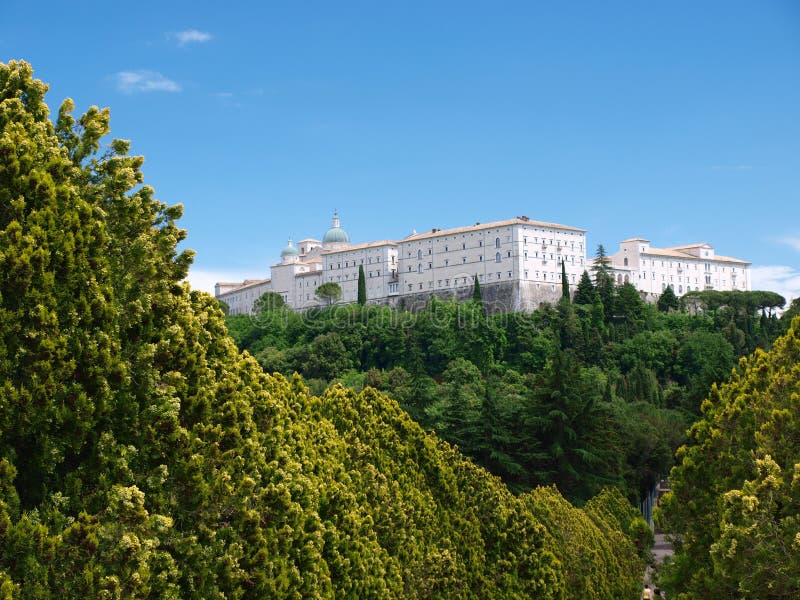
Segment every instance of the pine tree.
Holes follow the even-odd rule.
[[[367,294],[365,276],[363,265],[359,265],[358,283],[357,298],[357,303],[362,306],[366,304],[367,300]]]
[[[473,293],[472,298],[475,302],[482,304],[483,300],[482,296],[482,292],[477,274],[474,277]]]
[[[584,270],[579,281],[573,300],[575,304],[589,305],[593,304],[595,296],[595,289],[588,272]]]
[[[594,271],[595,287],[601,298],[605,312],[605,320],[609,324],[614,314],[615,304],[615,293],[613,276],[610,271],[611,264],[603,245],[599,244],[597,249],[596,256],[592,269]]]
[[[671,285],[668,285],[659,297],[657,304],[658,309],[662,312],[669,312],[673,310],[678,310],[680,306],[680,302],[674,292]]]

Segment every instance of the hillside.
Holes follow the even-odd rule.
[[[618,492],[607,490],[578,510],[550,488],[514,497],[501,482],[416,425],[394,400],[370,388],[357,394],[338,386],[313,396],[300,379],[267,375],[252,357],[238,353],[216,301],[183,285],[192,253],[176,250],[185,233],[175,225],[182,209],[160,203],[142,179],[142,158],[128,155],[129,143],[118,139],[101,152],[101,142],[109,130],[109,111],[93,108],[74,120],[72,101],[65,100],[53,125],[45,101],[46,87],[23,61],[0,65],[0,516],[0,598],[309,598],[537,597],[636,598],[643,565],[642,520]]]

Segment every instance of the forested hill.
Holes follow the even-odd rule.
[[[258,314],[228,317],[227,325],[240,347],[249,351],[268,372],[301,373],[313,390],[319,393],[334,381],[360,391],[366,385],[388,392],[424,429],[433,430],[519,492],[554,483],[569,500],[582,504],[606,485],[614,485],[633,501],[643,498],[670,469],[676,449],[685,441],[685,431],[700,415],[700,405],[715,382],[727,381],[739,358],[759,348],[768,348],[778,334],[787,330],[789,317],[778,319],[776,310],[786,301],[774,292],[693,292],[681,303],[669,292],[655,305],[645,304],[631,285],[616,287],[602,267],[590,278],[586,273],[573,297],[531,313],[486,315],[480,302],[447,302],[434,299],[425,310],[413,313],[375,306],[344,305],[297,313],[283,306],[279,295],[268,292],[257,302]]]
[[[175,248],[185,234],[174,224],[182,210],[158,202],[141,174],[142,157],[128,156],[129,143],[117,139],[101,151],[101,141],[109,130],[109,112],[93,108],[76,120],[67,100],[52,123],[44,100],[46,89],[25,63],[0,64],[0,598],[488,598],[636,598],[650,531],[617,490],[604,490],[578,510],[551,487],[515,496],[498,480],[416,424],[394,401],[375,389],[357,393],[337,385],[314,397],[299,378],[267,375],[253,358],[240,354],[227,332],[217,301],[182,284],[192,256]]]

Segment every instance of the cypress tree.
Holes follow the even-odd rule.
[[[473,294],[472,298],[474,301],[482,304],[482,293],[477,274],[474,277],[474,283]]]
[[[570,297],[569,285],[565,267],[565,263],[562,259],[561,264],[561,277],[562,293],[562,297],[569,301]]]
[[[584,270],[579,281],[574,298],[574,303],[577,304],[590,305],[594,303],[595,293],[595,289],[592,283],[591,278],[586,270]]]
[[[359,265],[359,269],[358,282],[357,301],[359,305],[365,305],[367,300],[366,283],[365,279],[365,275],[363,265]]]

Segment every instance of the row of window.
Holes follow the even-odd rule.
[[[694,270],[698,270],[698,263],[692,263],[688,262],[684,263],[678,262],[676,266],[674,265],[673,261],[669,261],[669,268],[686,269],[692,268]],[[665,267],[667,261],[662,260],[658,261],[651,259],[651,266],[656,267],[658,262],[660,262],[660,266]],[[712,267],[712,263],[703,263],[704,270],[711,273]],[[713,272],[719,272],[719,265],[713,265]],[[626,256],[623,260],[623,265],[628,267],[628,259]],[[642,258],[642,266],[647,266],[647,260]],[[731,266],[731,272],[736,274],[736,268]],[[722,266],[722,272],[726,272],[727,267]]]
[[[363,257],[358,264],[355,260],[351,261],[345,261],[343,268],[341,262],[336,263],[335,269],[338,269],[354,267],[365,264]],[[390,258],[390,264],[395,264],[396,258],[393,254]],[[330,262],[329,266],[329,270],[334,270],[334,264]],[[375,258],[375,263],[381,263],[380,256]],[[367,264],[372,264],[372,258],[368,256],[368,260]]]

